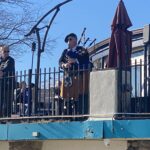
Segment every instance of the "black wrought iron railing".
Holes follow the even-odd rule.
[[[132,89],[131,94],[131,112],[138,113],[150,113],[150,72],[149,68],[150,68],[149,64],[144,64],[144,61],[143,63],[141,59],[139,62],[136,59],[131,67],[131,85]]]
[[[36,70],[34,71],[31,70],[22,72],[16,72],[15,76],[11,76],[0,78],[0,119],[10,119],[27,118],[27,119],[34,118],[32,119],[41,118],[56,118],[54,119],[63,118],[85,118],[85,116],[90,116],[89,111],[89,83],[90,77],[89,79],[91,69],[86,68],[82,69],[78,67],[78,69],[66,70],[64,71],[60,69],[48,69],[40,70],[40,74],[36,74]],[[132,65],[125,68],[122,68],[120,74],[118,70],[118,74],[118,110],[116,113],[120,117],[146,117],[150,117],[150,90],[149,86],[150,84],[149,65],[145,65],[142,61],[138,62],[136,60]],[[39,83],[36,83],[37,75],[39,78]]]
[[[84,115],[89,113],[89,97],[88,99],[89,91],[89,75],[90,69],[82,69],[78,67],[78,68],[70,70],[66,70],[64,71],[60,69],[53,68],[55,69],[48,69],[40,70],[40,74],[36,74],[36,69],[34,72],[31,70],[22,72],[16,72],[15,76],[4,77],[0,79],[1,88],[0,91],[0,117],[3,118],[29,118],[40,117],[44,116],[51,117],[57,116],[57,118],[64,116],[71,116]],[[37,75],[39,79],[39,83],[36,83]]]
[[[116,113],[120,114],[118,113],[122,114],[117,116],[130,118],[143,117],[150,117],[150,77],[149,64],[145,64],[142,60],[137,61],[136,59],[135,61],[131,63],[133,64],[130,66],[118,69],[118,112]]]

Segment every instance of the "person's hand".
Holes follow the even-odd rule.
[[[71,64],[70,63],[66,63],[62,65],[63,68],[67,68],[71,67]]]
[[[4,77],[3,76],[3,72],[1,70],[0,72],[0,78]]]

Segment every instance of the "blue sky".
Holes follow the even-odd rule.
[[[52,55],[42,54],[41,63],[41,68],[58,67],[58,60],[63,50],[67,46],[64,42],[64,37],[69,33],[74,32],[80,37],[82,31],[85,26],[87,28],[86,33],[86,37],[92,39],[96,38],[98,42],[105,39],[109,37],[111,33],[111,23],[117,7],[119,0],[74,0],[61,7],[60,11],[56,17],[51,29],[49,32],[49,37],[56,40],[55,48],[52,51]],[[150,24],[150,14],[149,12],[150,0],[123,0],[133,25],[129,30],[140,28],[147,24]],[[41,18],[40,17],[57,4],[64,1],[62,0],[33,0],[34,5],[32,9],[38,11],[37,17]],[[29,69],[31,65],[31,53],[28,53],[21,58],[16,60],[16,70]],[[36,67],[36,54],[35,57],[34,67]]]

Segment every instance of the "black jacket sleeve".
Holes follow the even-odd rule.
[[[15,62],[13,58],[12,57],[8,57],[8,58],[5,63],[5,65],[3,65],[3,67],[1,69],[2,72],[3,70],[4,76],[13,75],[15,74]]]
[[[66,63],[65,54],[66,56],[67,49],[65,49],[62,53],[60,58],[59,61],[59,67],[62,68],[62,64],[65,63]]]

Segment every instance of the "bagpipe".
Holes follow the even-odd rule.
[[[79,63],[78,60],[78,54],[77,52],[67,51],[65,55],[66,59],[66,61],[71,65],[67,68],[65,68],[64,73],[63,85],[62,83],[63,87],[64,85],[63,89],[66,88],[71,88],[73,84],[73,76],[77,75],[75,73],[77,72]]]
[[[65,57],[66,55],[67,62],[71,64],[70,65],[69,67],[65,69],[64,82],[64,86],[67,87],[71,87],[73,83],[73,77],[75,77],[79,75],[80,75],[81,64],[80,63],[81,60],[78,59],[81,59],[82,56],[86,55],[87,51],[87,50],[82,47],[80,47],[78,46],[76,51],[72,52],[74,51],[67,51]]]
[[[88,38],[82,42],[82,40],[85,35],[86,28],[84,28],[84,29],[79,40],[77,45],[78,45],[75,51],[66,51],[66,53],[65,55],[68,63],[70,63],[70,67],[66,68],[64,72],[64,75],[61,90],[60,96],[66,99],[69,98],[77,99],[80,94],[83,94],[88,92],[88,86],[89,72],[87,68],[87,67],[84,68],[84,64],[82,68],[82,63],[87,64],[86,66],[88,66],[90,62],[89,57],[88,50],[87,50],[89,46],[90,46],[94,43],[96,39],[95,39],[91,42],[87,48],[84,48],[86,44],[89,40],[89,38]],[[79,47],[80,43],[84,44],[81,47],[80,45]]]

